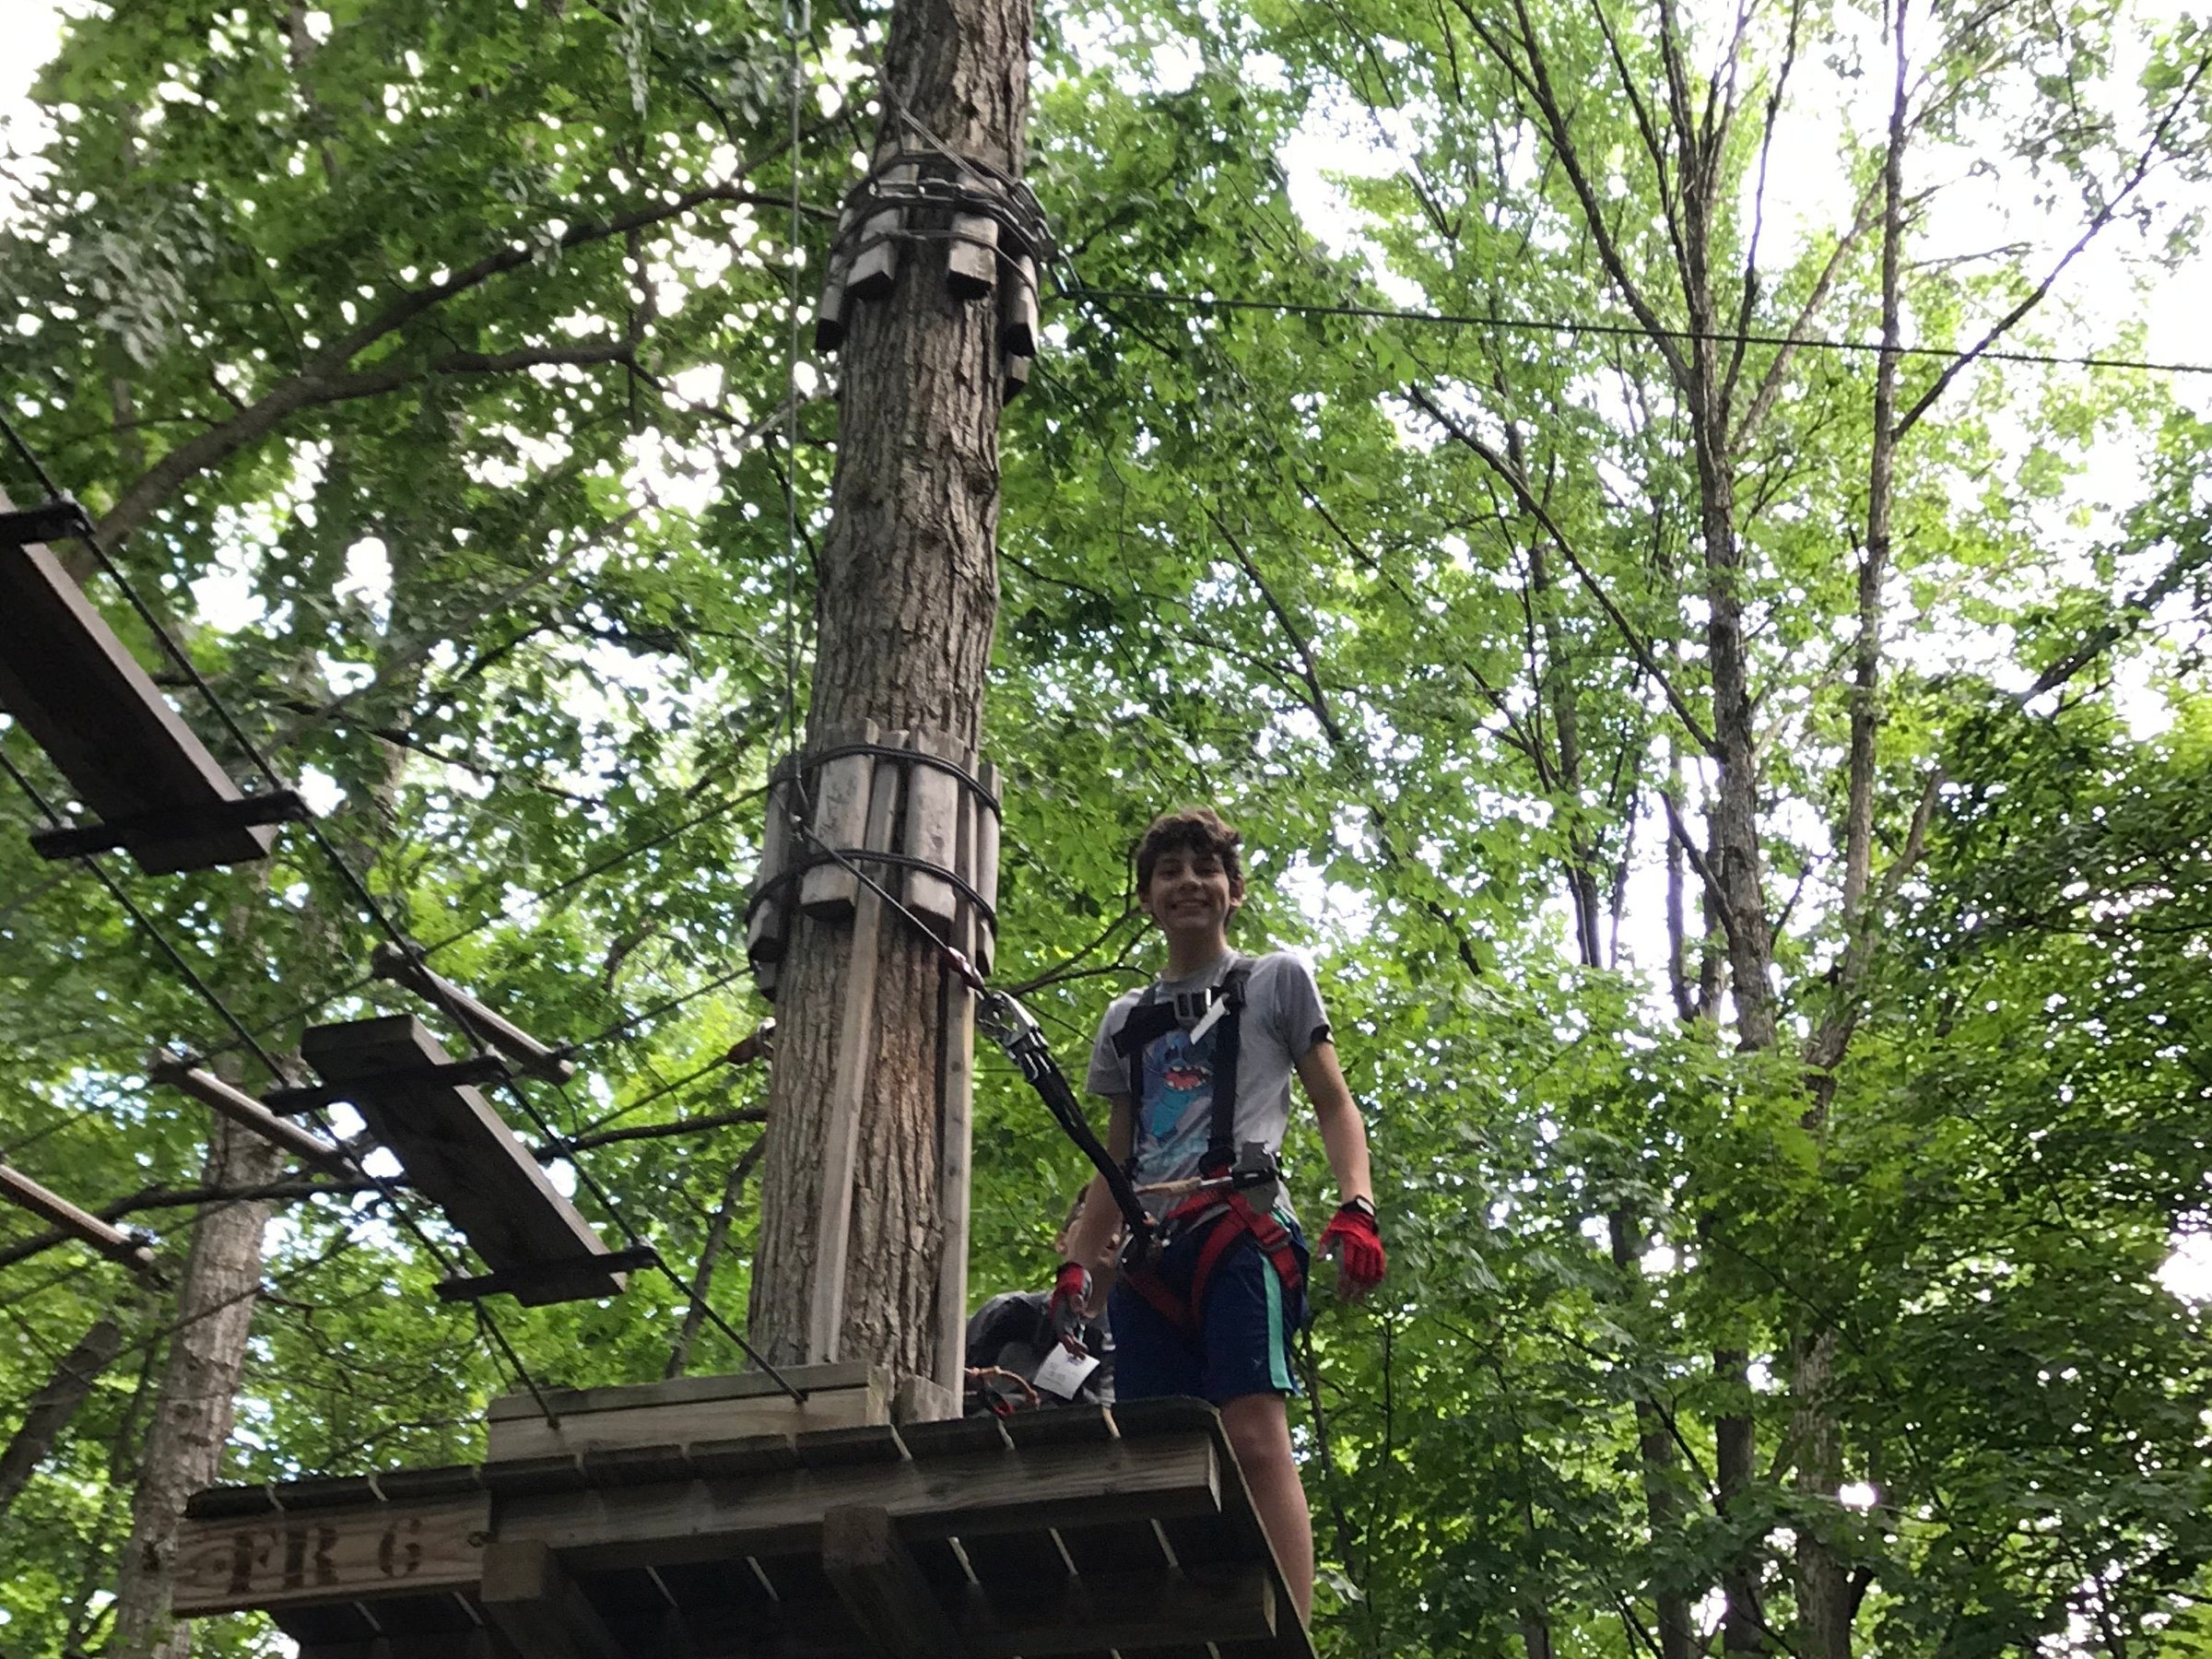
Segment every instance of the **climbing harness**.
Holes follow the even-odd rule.
[[[1195,1336],[1212,1273],[1240,1237],[1249,1235],[1269,1259],[1288,1295],[1300,1289],[1304,1277],[1290,1233],[1273,1214],[1282,1178],[1275,1155],[1258,1142],[1236,1143],[1235,1123],[1243,1009],[1253,961],[1238,954],[1218,985],[1163,996],[1157,982],[1145,993],[1114,1036],[1114,1047],[1125,1065],[1132,1109],[1141,1110],[1145,1095],[1145,1061],[1151,1045],[1178,1028],[1187,1028],[1187,1041],[1194,1045],[1212,1035],[1209,1137],[1198,1177],[1146,1186],[1135,1185],[1137,1159],[1133,1153],[1127,1175],[1139,1196],[1182,1196],[1158,1226],[1162,1241],[1196,1230],[1204,1231],[1187,1295],[1180,1295],[1163,1280],[1154,1258],[1124,1263],[1124,1279],[1179,1330]]]

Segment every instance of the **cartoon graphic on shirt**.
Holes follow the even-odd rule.
[[[1141,1160],[1147,1172],[1159,1171],[1156,1179],[1171,1179],[1197,1167],[1210,1133],[1212,1068],[1211,1034],[1194,1047],[1185,1030],[1172,1030],[1148,1046],[1145,1057]]]

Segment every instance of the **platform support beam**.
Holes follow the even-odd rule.
[[[491,1623],[526,1659],[623,1659],[622,1651],[594,1607],[547,1546],[537,1540],[494,1540],[485,1547],[479,1601]]]
[[[883,1507],[855,1504],[827,1509],[822,1522],[822,1561],[826,1576],[863,1631],[892,1659],[954,1659],[965,1650],[955,1626],[931,1593],[925,1576]]]

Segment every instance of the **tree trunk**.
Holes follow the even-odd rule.
[[[1747,1356],[1743,1349],[1718,1348],[1712,1356],[1713,1378],[1726,1404],[1716,1413],[1714,1424],[1717,1507],[1726,1520],[1753,1481],[1756,1449],[1755,1419],[1751,1414]],[[1723,1648],[1724,1654],[1761,1653],[1767,1651],[1767,1628],[1759,1601],[1759,1541],[1753,1537],[1739,1544],[1724,1573]]]
[[[98,1379],[122,1350],[123,1328],[112,1315],[98,1320],[61,1360],[51,1382],[36,1396],[23,1423],[0,1457],[0,1515],[4,1515],[36,1469],[51,1454],[63,1430],[89,1395]]]
[[[1903,166],[1908,134],[1909,75],[1904,0],[1898,0],[1890,18],[1894,84],[1883,176],[1880,260],[1882,349],[1877,362],[1869,461],[1866,532],[1857,575],[1857,618],[1851,704],[1841,911],[1844,939],[1829,1012],[1808,1046],[1808,1104],[1801,1118],[1805,1127],[1826,1141],[1837,1066],[1853,1036],[1873,928],[1872,858],[1880,710],[1882,593],[1891,554],[1901,310],[1902,242],[1905,231]],[[1798,1606],[1796,1650],[1803,1659],[1851,1659],[1853,1594],[1845,1560],[1830,1534],[1842,1477],[1841,1432],[1833,1412],[1830,1385],[1837,1343],[1835,1330],[1818,1321],[1793,1341],[1793,1441],[1796,1449],[1794,1486],[1818,1518],[1800,1524],[1796,1548]]]
[[[1687,1512],[1677,1467],[1674,1441],[1659,1403],[1641,1382],[1631,1382],[1630,1393],[1637,1430],[1638,1450],[1648,1522],[1655,1551],[1680,1538]],[[1656,1583],[1652,1587],[1661,1659],[1690,1659],[1693,1653],[1692,1605],[1686,1586]],[[1611,1257],[1625,1284],[1632,1283],[1643,1244],[1642,1229],[1627,1204],[1617,1205],[1607,1217]]]
[[[818,639],[807,742],[818,749],[867,719],[888,729],[935,730],[964,747],[976,744],[995,607],[1001,382],[996,299],[958,300],[947,290],[945,241],[906,242],[896,284],[888,299],[848,304],[833,516],[819,556]],[[853,927],[849,923],[799,919],[783,965],[751,1312],[754,1342],[780,1362],[810,1358],[806,1332],[821,1207],[827,1200],[853,1206],[836,1356],[887,1364],[901,1375],[931,1376],[942,1241],[937,1164],[938,959],[894,913],[880,932],[869,1072],[848,1195],[822,1194],[830,1092]],[[893,10],[884,73],[884,142],[933,154],[936,145],[1018,176],[1024,162],[1030,0],[899,0]]]
[[[173,1334],[133,1503],[131,1534],[122,1559],[108,1659],[183,1659],[191,1645],[187,1628],[170,1618],[174,1538],[187,1496],[216,1480],[233,1415],[263,1265],[263,1233],[274,1206],[267,1199],[208,1205],[196,1218],[177,1304]],[[225,1119],[216,1118],[206,1172],[209,1186],[267,1182],[283,1165],[281,1149]]]
[[[1827,1528],[1841,1518],[1838,1499],[1842,1477],[1841,1434],[1829,1395],[1837,1340],[1833,1330],[1824,1330],[1799,1341],[1794,1362],[1792,1437],[1795,1446],[1795,1484],[1808,1509],[1818,1512],[1799,1522],[1796,1545],[1798,1618],[1794,1649],[1800,1659],[1848,1659],[1852,1648],[1853,1596],[1849,1571]]]

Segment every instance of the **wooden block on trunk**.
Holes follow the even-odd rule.
[[[882,1369],[853,1364],[782,1367],[782,1374],[808,1396],[802,1405],[762,1371],[675,1379],[665,1382],[578,1390],[547,1391],[546,1398],[560,1422],[548,1426],[534,1397],[526,1393],[495,1397],[488,1409],[487,1461],[493,1463],[629,1447],[678,1445],[889,1423],[889,1377]]]
[[[838,1359],[856,1152],[877,1038],[874,1009],[883,904],[874,886],[862,889],[855,907],[822,1147],[815,1260],[808,1314],[807,1358],[817,1362]],[[874,767],[863,850],[888,852],[901,793],[900,762],[888,757],[871,757]],[[903,730],[886,735],[886,748],[905,747]]]
[[[842,756],[821,764],[813,773],[812,838],[806,839],[804,852],[808,858],[819,855],[823,845],[843,851],[862,846],[867,822],[874,759],[865,754]],[[808,869],[801,885],[801,909],[816,918],[841,919],[850,915],[859,885],[853,872],[830,862]],[[871,721],[861,723],[858,741],[873,744],[878,740],[879,728]],[[853,739],[847,735],[824,746],[833,749]]]
[[[1013,276],[1006,287],[1001,303],[1002,346],[1010,356],[1034,358],[1038,349],[1039,314],[1038,276],[1034,260],[1025,254],[1015,259]]]
[[[859,243],[844,288],[849,298],[865,300],[886,298],[894,285],[900,263],[907,212],[902,206],[890,206],[872,214],[862,226]],[[894,187],[913,185],[917,178],[916,165],[906,163],[888,167],[883,173],[884,183]]]
[[[764,818],[761,858],[755,888],[756,894],[767,888],[791,867],[792,836],[789,820],[798,764],[795,757],[785,756],[771,770]],[[761,964],[780,962],[787,949],[794,896],[787,884],[757,902],[747,930],[747,953],[757,971]]]
[[[1033,359],[1028,356],[1018,356],[1009,352],[1002,355],[1002,402],[1010,403],[1025,389],[1030,380]]]
[[[813,335],[814,349],[818,353],[833,353],[842,345],[847,334],[844,312],[851,260],[841,253],[832,256],[818,306]]]
[[[958,214],[952,218],[948,247],[947,284],[955,298],[968,300],[988,294],[995,285],[1000,228],[996,219],[987,215]]]
[[[496,1274],[607,1254],[601,1240],[477,1089],[424,1075],[451,1062],[444,1049],[413,1016],[400,1015],[311,1028],[302,1035],[301,1053],[326,1082],[352,1086],[352,1101],[378,1140],[396,1155],[415,1185],[451,1218]],[[578,1282],[517,1290],[518,1299],[529,1303],[612,1296],[624,1288],[623,1276],[610,1271]]]
[[[265,858],[276,832],[274,823],[208,828],[206,818],[246,799],[45,546],[0,544],[0,703],[51,758],[87,808],[110,826],[135,829],[123,843],[142,871],[161,875]],[[0,492],[0,511],[11,505]]]

